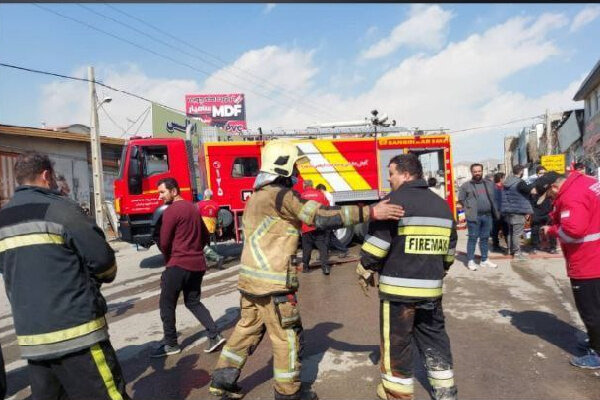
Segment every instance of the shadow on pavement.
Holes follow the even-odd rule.
[[[314,382],[317,378],[319,370],[319,365],[327,351],[331,349],[346,352],[370,352],[369,358],[376,366],[379,355],[379,345],[358,345],[340,341],[330,337],[331,332],[343,328],[342,324],[331,322],[318,323],[313,329],[304,330],[304,347],[302,351],[302,369],[301,373],[302,391],[310,390]],[[273,368],[272,357],[268,364],[240,381],[240,384],[247,393],[253,388],[273,379]]]
[[[199,354],[190,354],[179,359],[175,365],[165,368],[167,358],[152,359],[147,358],[149,365],[145,364],[147,368],[149,366],[152,371],[138,380],[133,386],[132,390],[134,399],[139,400],[167,400],[171,399],[176,400],[187,398],[192,391],[206,386],[210,381],[210,376],[209,372],[203,369],[196,368],[196,364],[199,358]]]
[[[243,244],[241,243],[235,243],[218,243],[217,245],[213,245],[212,248],[219,254],[223,256],[227,259],[239,258],[241,255]]]
[[[140,268],[160,268],[165,266],[165,263],[164,258],[162,254],[156,254],[158,255],[151,256],[144,259],[140,262]]]
[[[538,311],[530,311],[516,312],[504,309],[498,312],[503,316],[511,318],[511,324],[524,333],[530,335],[535,335],[549,343],[556,346],[572,355],[579,355],[577,351],[577,336],[586,334],[583,331],[557,318],[554,314]]]

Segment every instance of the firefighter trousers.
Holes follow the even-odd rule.
[[[55,359],[34,361],[29,359],[28,366],[32,395],[33,400],[129,400],[125,387],[125,381],[114,350],[110,342],[106,340],[90,347]]]
[[[295,294],[276,296],[253,297],[242,294],[241,299],[241,317],[227,343],[222,350],[215,370],[212,375],[211,387],[224,388],[235,386],[241,370],[246,362],[248,356],[251,355],[261,341],[266,331],[272,343],[274,376],[275,399],[295,399],[300,393],[300,376],[301,358],[303,343],[303,329],[297,307]]]
[[[437,300],[409,303],[381,300],[380,305],[381,369],[382,381],[377,390],[379,397],[386,400],[397,399],[413,399],[413,345],[415,345],[426,367],[429,382],[433,390],[433,398],[437,400],[447,400],[456,399],[456,388],[454,382],[452,367],[452,358],[449,339],[445,329],[444,317],[441,299]]]

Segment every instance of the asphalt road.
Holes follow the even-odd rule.
[[[460,399],[600,399],[600,372],[581,370],[568,365],[569,355],[579,354],[574,337],[581,334],[581,322],[576,314],[562,258],[538,258],[515,264],[502,257],[494,257],[499,266],[498,270],[484,269],[471,272],[458,260],[445,280],[444,305],[455,365],[455,373]],[[181,302],[177,312],[177,325],[184,351],[180,354],[161,359],[150,359],[149,353],[163,335],[158,309],[159,281],[163,266],[162,257],[155,248],[140,252],[125,243],[116,243],[119,269],[116,281],[102,288],[110,307],[108,317],[112,342],[122,363],[130,394],[137,400],[209,399],[208,384],[219,353],[206,354],[202,351],[206,343],[206,333]],[[376,291],[366,298],[356,283],[354,272],[355,262],[334,265],[330,276],[324,276],[318,268],[300,277],[299,303],[305,330],[306,345],[302,376],[304,385],[316,391],[322,399],[376,399],[375,390],[379,377],[378,301]],[[224,271],[209,271],[203,284],[203,300],[227,338],[239,315],[239,294],[236,289],[239,247],[228,245],[227,252],[233,257]],[[0,336],[8,373],[8,399],[30,398],[25,362],[20,360],[6,296],[0,288]],[[248,392],[246,399],[273,399],[270,341],[266,336],[256,353],[250,357],[242,373],[240,384]],[[428,399],[426,376],[421,366],[417,365],[416,399]],[[463,231],[459,247],[465,247]]]

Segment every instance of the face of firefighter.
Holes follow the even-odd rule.
[[[166,204],[170,204],[174,201],[179,197],[180,197],[176,189],[167,189],[164,183],[158,186],[159,199],[163,201],[165,205]]]
[[[475,181],[479,181],[482,179],[483,175],[483,170],[481,166],[475,166],[471,169],[472,179]]]
[[[389,178],[388,180],[390,184],[392,190],[396,190],[401,187],[404,183],[409,181],[413,179],[408,172],[399,172],[397,168],[397,164],[391,163],[388,168],[389,172]]]

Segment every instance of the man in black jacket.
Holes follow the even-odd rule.
[[[365,291],[374,283],[372,276],[374,271],[379,272],[379,282],[381,342],[381,381],[377,389],[377,395],[381,400],[401,399],[412,400],[414,391],[413,364],[413,345],[417,348],[425,365],[434,400],[457,400],[457,390],[454,382],[452,358],[449,339],[445,327],[442,305],[443,279],[454,260],[457,238],[456,227],[451,210],[446,202],[430,190],[423,176],[422,165],[414,154],[405,154],[392,158],[389,165],[390,181],[392,191],[389,196],[391,204],[401,205],[405,211],[405,216],[398,221],[376,221],[369,224],[369,232],[361,249],[361,260],[357,268],[359,282]]]
[[[102,283],[114,281],[117,269],[113,251],[106,241],[103,233],[89,217],[85,216],[77,204],[58,193],[53,166],[48,156],[35,152],[30,152],[18,156],[14,170],[18,186],[12,200],[0,210],[0,271],[3,275],[7,296],[10,301],[16,334],[22,357],[27,359],[33,400],[69,399],[74,400],[129,400],[119,363],[109,339],[107,323],[105,317],[107,310],[106,302],[99,289]]]

